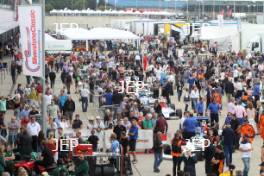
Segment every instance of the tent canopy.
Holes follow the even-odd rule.
[[[45,34],[45,41],[56,41],[57,39],[53,37],[46,33]]]
[[[65,37],[71,40],[136,40],[141,38],[131,32],[117,29],[109,28],[94,28],[90,30],[82,29],[84,28],[70,28],[62,31],[61,32]]]
[[[61,31],[62,36],[63,34],[67,39],[74,40],[89,40],[87,39],[91,34],[87,29],[79,28],[68,28]]]
[[[72,49],[72,41],[70,40],[59,40],[55,38],[54,38],[48,34],[45,33],[45,51],[71,51]]]
[[[203,40],[212,40],[224,38],[230,37],[238,34],[238,29],[235,27],[226,27],[210,26],[206,26],[201,28],[201,34],[200,39]]]

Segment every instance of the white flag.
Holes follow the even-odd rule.
[[[18,10],[19,18],[20,36],[21,34],[20,40],[23,58],[23,74],[26,75],[34,76],[38,77],[42,77],[43,75],[42,63],[46,61],[42,57],[43,52],[42,49],[42,33],[43,35],[42,26],[42,7],[40,6],[19,6]]]

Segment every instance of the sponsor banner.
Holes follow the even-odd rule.
[[[42,7],[40,6],[20,6],[19,5],[18,10],[20,33],[20,40],[23,58],[23,74],[32,76],[41,77],[43,76],[42,63],[45,59],[42,59],[42,47],[42,37],[43,33],[42,28]]]

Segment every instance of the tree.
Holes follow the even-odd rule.
[[[88,1],[87,4],[87,8],[89,8],[93,10],[96,10],[97,4],[97,0],[86,0]]]
[[[99,0],[98,6],[105,6],[105,2],[106,4],[105,0]]]

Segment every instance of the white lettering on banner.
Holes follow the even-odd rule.
[[[58,148],[60,148],[60,151],[73,151],[74,148],[78,146],[78,139],[76,138],[72,138],[68,139],[59,139],[61,140],[55,139],[55,143],[56,147],[54,150],[51,151],[58,151]]]
[[[147,84],[142,81],[126,81],[127,85],[126,83],[126,87],[125,85],[125,81],[120,81],[121,85],[120,87],[121,91],[118,92],[120,93],[133,94],[137,94],[140,92],[138,91],[143,91],[146,86],[148,86],[148,84]],[[132,90],[132,91],[130,90],[131,88]],[[134,90],[135,88],[135,92]]]
[[[21,34],[20,40],[23,59],[23,71],[24,75],[36,76],[37,77],[42,77],[42,75],[43,71],[41,66],[43,61],[42,60],[42,33],[43,35],[42,26],[42,7],[37,5],[33,6],[19,6],[18,10],[19,18],[20,36]]]
[[[187,145],[183,146],[183,151],[185,152],[187,150],[191,150],[192,152],[201,151],[205,151],[206,148],[210,146],[211,143],[209,139],[199,138],[194,137],[190,139],[186,139],[186,144]]]

